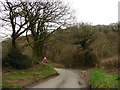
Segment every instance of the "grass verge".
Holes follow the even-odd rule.
[[[28,86],[32,84],[34,84],[34,82],[39,81],[50,76],[57,74],[57,71],[49,65],[45,64],[39,64],[32,67],[32,68],[21,70],[16,70],[11,68],[7,68],[5,71],[4,73],[3,71],[2,78],[2,88],[23,88]]]
[[[101,69],[94,69],[91,73],[89,81],[91,86],[94,88],[120,88],[120,75],[116,74],[109,73],[108,71]]]

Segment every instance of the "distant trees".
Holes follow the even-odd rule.
[[[90,46],[95,39],[94,37],[94,33],[91,29],[91,26],[86,24],[80,24],[78,30],[79,33],[77,33],[73,36],[77,39],[76,40],[75,44],[77,44],[81,46],[83,50],[84,48],[84,50],[90,48]]]
[[[88,24],[81,24],[79,25],[75,25],[77,26],[70,27],[64,30],[60,30],[59,33],[57,32],[51,37],[50,38],[48,42],[51,43],[51,47],[47,46],[48,47],[47,52],[47,54],[49,57],[50,58],[56,62],[63,63],[65,66],[70,67],[76,68],[81,67],[92,67],[96,65],[96,60],[97,62],[96,58],[97,59],[95,54],[92,49],[94,49],[91,46],[95,39],[94,35],[94,31],[92,30],[92,26]],[[52,57],[51,53],[52,54],[54,54],[54,56],[52,58],[51,55]],[[56,42],[58,43],[55,43]]]
[[[87,24],[78,24],[78,25],[71,27],[68,28],[64,30],[59,30],[59,31],[54,33],[47,41],[46,48],[46,54],[49,58],[50,60],[54,62],[63,63],[65,66],[70,67],[82,67],[80,66],[86,67],[98,65],[99,66],[100,61],[106,58],[114,56],[118,54],[118,35],[117,28],[114,28],[114,30],[113,30],[113,26],[109,25],[98,25],[94,26]]]
[[[93,50],[96,54],[97,58],[101,59],[111,57],[109,56],[113,56],[117,54],[118,52],[118,30],[116,26],[116,24],[111,24],[113,25],[109,24],[111,25],[98,25],[100,26],[97,25],[92,27],[95,32],[95,38],[96,38],[93,44],[92,43],[92,48],[95,48]]]

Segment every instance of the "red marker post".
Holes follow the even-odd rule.
[[[43,62],[48,62],[48,61],[47,57],[44,57],[42,61]]]

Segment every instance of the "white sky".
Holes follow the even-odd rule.
[[[90,23],[94,25],[100,24],[104,24],[107,25],[111,23],[115,23],[118,22],[118,3],[120,0],[62,0],[65,2],[69,3],[72,9],[73,8],[76,12],[77,22],[86,22]]]

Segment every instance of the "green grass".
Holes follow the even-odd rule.
[[[36,81],[41,79],[44,78],[48,77],[49,76],[57,73],[56,70],[51,67],[51,66],[46,64],[42,64],[42,67],[41,64],[37,65],[33,67],[28,69],[21,70],[9,69],[11,68],[7,69],[11,72],[3,73],[2,84],[3,84],[2,87],[5,88],[21,88],[26,86],[30,84],[31,83],[36,82]]]
[[[90,80],[89,81],[93,88],[120,88],[120,80],[116,80],[119,78],[120,78],[120,75],[109,73],[107,73],[109,72],[102,69],[96,69],[91,72]]]

